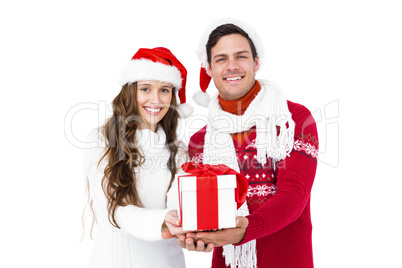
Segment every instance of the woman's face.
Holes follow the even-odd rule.
[[[136,97],[138,108],[138,113],[145,122],[146,123],[143,127],[151,130],[156,131],[157,123],[161,121],[168,111],[171,103],[172,98],[173,86],[169,83],[155,81],[149,80],[144,81],[137,81],[137,97]]]

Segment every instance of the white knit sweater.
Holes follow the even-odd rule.
[[[161,235],[161,227],[166,213],[172,209],[177,209],[177,188],[174,183],[167,195],[167,205],[165,202],[166,194],[171,175],[166,163],[169,158],[169,152],[165,145],[166,135],[160,127],[156,133],[150,130],[143,130],[137,131],[136,138],[142,153],[145,157],[145,162],[141,167],[135,170],[137,178],[137,190],[144,207],[142,208],[131,205],[124,207],[118,207],[115,214],[116,220],[121,229],[115,227],[108,221],[107,200],[101,186],[107,160],[104,160],[98,168],[98,162],[104,151],[104,145],[87,151],[85,158],[85,173],[89,180],[89,187],[97,223],[97,234],[93,254],[90,263],[90,268],[126,268],[139,267],[143,268],[172,267],[176,268],[185,267],[184,254],[176,239],[162,240]],[[179,158],[184,161],[186,156],[182,154]]]

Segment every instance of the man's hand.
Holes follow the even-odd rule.
[[[201,239],[206,245],[211,243],[215,246],[218,247],[229,244],[236,244],[241,242],[244,238],[247,226],[248,226],[248,219],[245,217],[236,217],[236,227],[234,228],[223,229],[218,231],[210,232],[200,232],[196,233],[194,239],[198,243]]]
[[[213,243],[208,244],[201,240],[196,240],[195,238],[195,234],[197,233],[188,233],[185,235],[179,235],[178,238],[178,242],[181,247],[190,251],[206,252],[210,252],[212,251],[214,247]]]
[[[245,217],[237,217],[236,219],[237,223],[235,228],[222,229],[222,230],[206,232],[200,232],[196,233],[192,232],[188,233],[185,235],[178,235],[178,241],[181,247],[190,251],[209,252],[213,250],[214,246],[221,246],[229,244],[236,244],[241,242],[244,238],[247,226],[248,226],[248,219]]]

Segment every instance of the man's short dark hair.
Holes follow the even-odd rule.
[[[219,26],[212,31],[209,36],[208,41],[206,45],[207,59],[210,66],[211,66],[211,50],[217,43],[220,38],[226,35],[235,34],[239,34],[246,38],[248,40],[251,50],[253,58],[254,60],[257,56],[257,54],[256,49],[253,42],[245,31],[236,25],[235,25],[231,23],[227,23]]]

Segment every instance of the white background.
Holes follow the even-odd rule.
[[[191,104],[191,95],[198,90],[199,62],[195,53],[204,26],[217,18],[231,17],[246,21],[260,34],[265,46],[264,66],[256,75],[273,81],[282,87],[288,99],[304,104],[313,112],[318,125],[321,144],[319,165],[312,195],[313,242],[316,267],[402,267],[402,243],[400,151],[401,112],[398,92],[402,91],[402,9],[397,1],[342,1],[205,1],[199,2],[179,1],[100,1],[4,1],[0,4],[1,146],[1,190],[0,267],[87,267],[93,243],[87,236],[81,241],[81,215],[85,200],[82,166],[83,140],[87,132],[106,117],[105,107],[119,91],[117,80],[121,66],[141,47],[164,46],[170,48],[189,70],[187,93]],[[188,267],[208,267],[210,254],[196,253],[187,255]],[[205,109],[196,107],[196,113],[204,113]]]

